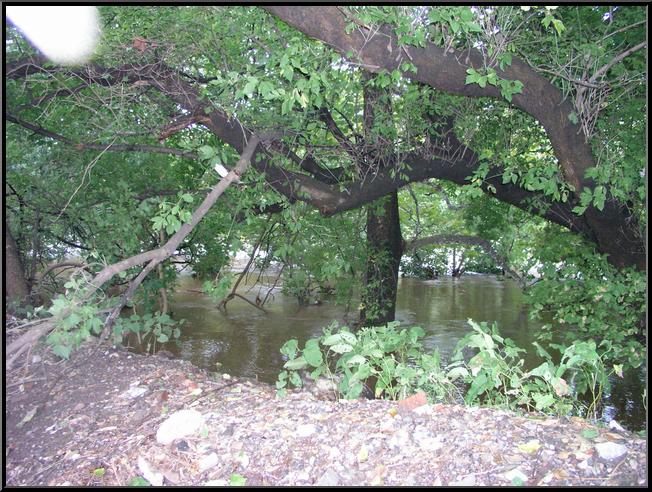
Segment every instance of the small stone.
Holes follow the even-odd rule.
[[[32,358],[32,363],[37,363],[41,361],[43,359],[38,355],[34,355]]]
[[[229,485],[228,481],[224,479],[216,479],[212,480],[209,480],[202,485],[207,486],[213,486],[224,487]]]
[[[398,408],[400,412],[410,411],[427,404],[427,398],[425,392],[421,391],[410,397],[399,401],[398,404]]]
[[[337,486],[341,485],[341,478],[337,472],[332,468],[328,468],[320,478],[316,481],[315,486]]]
[[[511,482],[516,478],[520,479],[521,482],[525,483],[528,479],[527,475],[524,474],[518,467],[507,472],[503,475],[505,478]]]
[[[144,387],[140,387],[136,386],[131,388],[121,395],[125,398],[131,398],[131,399],[139,397],[147,393],[148,389]]]
[[[297,429],[296,433],[298,437],[307,437],[317,432],[316,426],[313,424],[302,424],[297,427]]]
[[[363,444],[360,448],[359,453],[358,451],[357,461],[360,463],[366,462],[369,456],[369,451],[366,445]]]
[[[216,453],[212,453],[208,455],[203,457],[199,461],[198,467],[200,472],[203,472],[217,465],[219,461],[218,457]]]
[[[414,409],[413,412],[418,415],[425,416],[429,416],[434,415],[435,411],[432,405],[424,405]]]
[[[388,444],[390,448],[394,448],[401,449],[405,447],[409,443],[410,439],[408,433],[405,429],[401,428],[390,438]]]
[[[606,461],[610,461],[619,459],[626,455],[628,451],[627,447],[623,445],[617,443],[611,442],[606,442],[602,443],[599,443],[595,445],[597,451],[600,458]]]
[[[139,469],[143,476],[151,485],[156,486],[163,486],[163,474],[151,466],[147,460],[143,456],[139,456],[138,461],[138,465]]]
[[[554,477],[553,473],[548,473],[540,480],[538,485],[544,485],[550,483],[550,482]]]
[[[157,430],[156,439],[161,444],[170,444],[175,440],[192,434],[198,430],[205,422],[201,413],[195,410],[181,410],[173,414],[165,421],[161,425]]]
[[[243,468],[248,468],[250,461],[250,459],[249,455],[243,452],[240,452],[237,457],[236,460],[240,463]]]
[[[608,425],[609,429],[614,430],[620,432],[626,432],[626,430],[615,420],[611,420]]]
[[[474,486],[475,484],[475,478],[472,474],[467,476],[462,478],[462,479],[452,482],[451,482],[447,485],[451,486]]]

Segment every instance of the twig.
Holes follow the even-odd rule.
[[[242,299],[253,306],[262,311],[266,314],[270,314],[269,313],[265,308],[256,304],[245,297],[237,293],[233,293],[229,296],[230,298],[237,297],[238,297]]]
[[[8,388],[19,385],[29,383],[46,380],[48,379],[45,377],[39,377],[41,378],[37,378],[23,379],[23,380],[8,384],[6,384],[5,388]]]

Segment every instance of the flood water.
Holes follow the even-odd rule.
[[[307,339],[320,336],[323,328],[335,320],[345,325],[345,308],[327,299],[321,305],[299,306],[295,298],[284,296],[278,287],[274,289],[265,305],[266,313],[236,297],[228,303],[226,313],[218,310],[214,301],[201,293],[201,282],[184,275],[179,280],[171,305],[174,319],[186,319],[178,346],[164,347],[176,355],[210,371],[226,372],[235,376],[249,377],[273,384],[284,363],[279,349],[289,338],[296,338],[302,347]],[[405,278],[399,279],[396,319],[409,326],[420,325],[426,333],[424,344],[427,349],[438,349],[444,361],[448,360],[458,342],[470,329],[467,320],[497,322],[502,336],[511,338],[520,347],[528,349],[528,354],[524,356],[526,368],[533,368],[541,362],[531,348],[542,322],[529,320],[519,285],[510,280],[499,281],[494,276],[466,275],[456,280],[446,277],[428,281]],[[645,427],[646,412],[641,403],[645,383],[643,371],[626,375],[625,380],[615,379],[611,392],[606,398],[603,420],[615,419],[630,430],[639,430]],[[258,285],[241,285],[238,292],[249,299],[264,298],[274,282],[274,277],[264,277]],[[350,326],[356,319],[355,305],[349,316]]]

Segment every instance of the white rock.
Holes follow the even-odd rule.
[[[197,431],[205,422],[201,413],[195,410],[181,410],[173,414],[165,421],[161,425],[157,431],[156,438],[158,443],[163,444],[168,444],[172,442],[176,439],[190,435]]]
[[[413,413],[418,415],[427,416],[434,415],[434,409],[432,405],[425,404],[412,410]]]
[[[316,481],[315,486],[337,486],[341,485],[341,478],[337,472],[332,468],[328,468],[320,478]]]
[[[427,451],[436,451],[442,448],[444,444],[440,440],[436,438],[421,437],[416,440],[419,446],[423,449]]]
[[[217,486],[221,487],[228,486],[229,484],[227,480],[223,479],[216,479],[212,480],[209,480],[202,485],[207,486]]]
[[[136,398],[141,396],[147,393],[148,389],[144,387],[133,387],[124,393],[123,392],[123,397],[128,398]]]
[[[511,482],[512,481],[516,478],[519,478],[523,483],[527,482],[528,478],[519,468],[515,468],[515,469],[509,471],[504,474],[504,477]]]
[[[400,428],[389,440],[388,444],[390,448],[394,448],[401,449],[407,445],[410,441],[410,437],[406,429]]]
[[[201,458],[198,465],[200,472],[203,472],[217,465],[219,461],[218,457],[216,453],[212,453],[208,455]]]
[[[163,486],[163,474],[157,470],[153,468],[143,456],[139,456],[138,461],[138,465],[139,469],[143,476],[151,485],[156,486]]]
[[[236,460],[240,462],[241,466],[244,468],[248,468],[250,461],[250,456],[243,452],[240,452],[236,458]]]
[[[596,444],[595,447],[601,459],[608,461],[615,460],[620,458],[627,454],[628,450],[625,446],[617,443],[609,442],[605,442]]]
[[[620,432],[625,432],[625,430],[617,421],[613,420],[611,420],[608,425],[609,429],[614,430]]]
[[[460,480],[453,482],[451,482],[447,485],[452,486],[474,486],[475,484],[475,479],[474,475],[470,475],[465,477]]]
[[[307,437],[317,432],[316,426],[313,424],[302,424],[298,426],[296,433],[298,437]]]

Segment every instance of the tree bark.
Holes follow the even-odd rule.
[[[402,254],[402,241],[398,203],[398,192],[394,190],[377,202],[367,206],[366,240],[367,244],[367,260],[362,307],[360,314],[360,325],[379,326],[394,320],[397,293],[398,271]],[[392,108],[390,96],[387,90],[375,87],[370,84],[374,76],[364,71],[362,75],[364,86],[364,105],[363,114],[364,132],[363,157],[357,159],[358,173],[362,181],[373,180],[380,171],[390,169],[397,165],[392,143],[375,126],[378,120],[385,124],[392,121]]]
[[[29,289],[23,265],[17,245],[13,237],[6,221],[5,222],[5,275],[4,273],[6,305],[8,306],[12,303],[22,304],[26,302],[29,295]]]
[[[365,285],[363,299],[363,307],[360,314],[360,321],[362,326],[376,326],[383,325],[395,319],[395,312],[399,266],[403,251],[399,217],[398,194],[395,190],[381,200],[382,204],[377,210],[373,205],[369,206],[367,213],[367,237],[368,257],[365,278]]]

